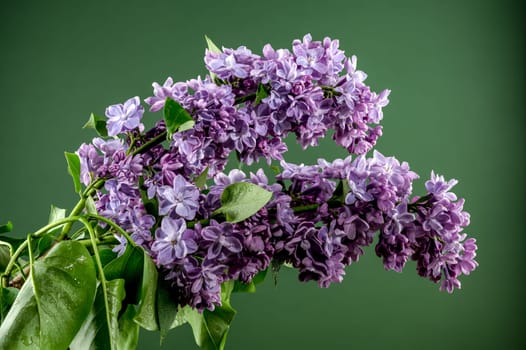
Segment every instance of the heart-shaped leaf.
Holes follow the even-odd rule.
[[[221,207],[216,210],[214,214],[221,214],[225,215],[227,221],[235,223],[242,221],[253,215],[266,205],[272,197],[272,193],[255,184],[244,182],[239,182],[227,186],[224,190],[221,197]]]
[[[63,241],[54,246],[43,260],[36,261],[33,267],[33,274],[23,286],[0,328],[0,349],[66,349],[69,345],[89,313],[95,296],[96,284],[96,276],[93,262],[86,248],[80,243],[72,241]]]

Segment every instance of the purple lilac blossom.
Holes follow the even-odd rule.
[[[112,250],[113,252],[117,253],[118,256],[121,256],[125,251],[128,243],[125,237],[121,235],[115,234],[114,233],[114,237],[119,241],[119,244],[115,246]]]
[[[198,249],[198,247],[194,239],[195,235],[193,231],[187,229],[185,221],[182,219],[173,219],[170,217],[164,217],[161,223],[161,227],[156,230],[155,241],[151,247],[152,251],[155,255],[158,265],[164,265],[168,266],[194,252]]]
[[[226,251],[229,253],[239,253],[242,249],[242,245],[241,243],[242,237],[238,237],[233,230],[233,225],[229,223],[224,223],[220,224],[213,220],[212,220],[209,225],[201,230],[201,236],[204,241],[210,243],[207,253],[207,258],[214,259],[221,255],[222,251]]]
[[[157,190],[159,205],[159,215],[168,215],[173,212],[178,216],[190,220],[194,218],[199,205],[198,203],[199,191],[196,186],[186,181],[184,177],[178,174],[173,181],[173,186],[163,186],[158,188]]]
[[[285,49],[274,50],[269,44],[264,47],[263,56],[259,56],[244,47],[233,49],[224,48],[221,53],[206,51],[205,58],[206,67],[226,83],[218,86],[209,77],[189,80],[185,83],[174,83],[170,77],[161,85],[154,83],[154,95],[145,100],[153,112],[161,109],[167,97],[175,99],[195,117],[196,125],[192,131],[176,134],[173,144],[173,152],[178,152],[184,167],[191,173],[200,173],[208,163],[211,175],[223,170],[229,153],[236,150],[243,162],[250,164],[263,157],[269,162],[283,159],[282,155],[288,149],[282,140],[292,131],[303,147],[315,146],[331,127],[336,129],[335,140],[351,152],[366,153],[374,144],[382,132],[378,124],[382,118],[381,110],[387,103],[387,90],[376,96],[363,82],[367,76],[356,69],[356,58],[346,58],[337,41],[326,38],[321,42],[312,40],[311,35],[306,35],[302,41],[294,40],[292,53]],[[248,94],[254,96],[259,84],[265,84],[269,95],[261,100],[244,98]],[[237,98],[243,98],[243,102],[238,105]]]
[[[174,134],[169,146],[159,144],[133,156],[134,150],[166,132],[163,120],[145,133],[140,122],[143,112],[138,96],[107,110],[109,136],[123,135],[119,138],[94,139],[92,144],[83,144],[78,151],[81,164],[81,180],[87,186],[99,177],[106,180],[104,187],[95,195],[97,211],[129,232],[133,240],[150,254],[171,286],[180,305],[189,305],[201,311],[213,308],[221,303],[221,283],[232,279],[249,283],[256,274],[268,268],[273,260],[279,263],[288,262],[298,269],[300,281],[316,281],[322,288],[342,280],[347,266],[359,260],[365,248],[373,243],[375,231],[380,233],[375,253],[382,258],[386,269],[401,271],[409,259],[416,260],[418,274],[438,283],[449,292],[460,287],[459,275],[468,274],[476,268],[476,242],[461,231],[469,224],[469,214],[462,210],[464,201],[449,190],[457,183],[434,174],[426,184],[427,195],[410,199],[413,181],[419,176],[405,163],[374,150],[372,157],[365,156],[381,135],[382,108],[388,104],[389,89],[376,94],[364,83],[368,75],[357,69],[356,56],[347,57],[336,40],[313,41],[309,34],[301,40],[293,40],[292,51],[265,45],[261,57],[244,47],[205,53],[205,64],[214,77],[208,76],[175,83],[170,77],[161,85],[155,82],[153,96],[144,99],[153,113],[162,110],[167,97],[178,101],[195,119],[194,128]],[[239,223],[222,222],[214,213],[221,205],[221,193],[227,185],[242,181],[251,182],[272,192],[272,199],[254,215]],[[287,148],[284,139],[292,132],[303,149],[315,145],[333,129],[333,139],[350,153],[358,155],[329,162],[321,158],[315,165],[292,164],[283,159]],[[241,163],[252,164],[264,159],[269,163],[278,160],[284,170],[276,176],[277,183],[271,184],[261,169],[248,176],[240,170],[223,173],[232,152],[236,152]],[[213,184],[207,183],[201,191],[193,182],[206,169]],[[122,255],[126,244],[119,235],[115,251]]]
[[[118,104],[107,107],[105,114],[108,119],[107,125],[108,135],[111,136],[115,136],[125,131],[130,131],[137,128],[141,131],[143,131],[144,127],[140,121],[144,113],[144,109],[140,104],[140,100],[138,96],[128,99],[124,104]]]

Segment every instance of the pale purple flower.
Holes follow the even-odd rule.
[[[232,77],[243,78],[248,77],[251,69],[251,63],[257,56],[253,55],[250,50],[243,46],[241,46],[236,50],[224,48],[222,53],[211,52],[210,50],[206,50],[205,57],[205,62],[208,69],[222,79],[227,79]]]
[[[125,131],[130,131],[137,128],[141,131],[145,128],[140,122],[144,112],[144,108],[141,106],[139,96],[128,99],[124,104],[119,104],[108,106],[105,113],[108,118],[107,127],[109,137],[110,136],[115,136]]]
[[[173,186],[162,186],[157,189],[159,204],[159,215],[167,215],[173,212],[178,216],[190,220],[194,218],[199,205],[198,201],[199,191],[196,186],[190,183],[181,175],[177,175],[173,181]]]
[[[155,241],[150,249],[155,253],[158,265],[171,265],[176,261],[182,259],[186,256],[195,252],[198,248],[198,247],[195,241],[195,233],[191,230],[187,230],[186,224],[183,219],[173,219],[170,217],[164,217],[161,223],[161,227],[156,230]]]
[[[235,183],[240,182],[246,179],[246,174],[242,171],[238,169],[232,169],[229,173],[228,175],[224,173],[219,173],[214,177],[214,181],[216,185],[223,186],[225,187],[231,184]]]
[[[204,241],[211,242],[211,244],[208,249],[207,256],[208,259],[213,259],[219,256],[223,250],[232,253],[239,253],[242,249],[241,237],[234,233],[232,224],[228,223],[219,224],[215,220],[211,220],[210,225],[201,230],[201,235]]]
[[[119,242],[119,244],[115,246],[112,250],[113,252],[117,253],[117,256],[121,256],[125,251],[128,243],[126,239],[123,235],[120,235],[114,234],[114,236]]]
[[[77,152],[80,160],[80,177],[82,182],[87,186],[100,173],[100,169],[103,165],[104,161],[103,157],[98,153],[96,148],[91,144],[87,144],[83,143],[80,147]]]
[[[325,57],[325,51],[320,42],[317,41],[313,42],[310,34],[306,34],[303,39],[303,41],[297,40],[293,40],[293,51],[296,57],[296,61],[298,65],[309,69],[306,73],[311,73],[314,79],[319,78],[328,71],[327,62]]]
[[[444,197],[451,201],[456,200],[456,196],[454,193],[450,192],[451,188],[455,186],[458,182],[455,178],[448,181],[445,181],[444,177],[434,173],[432,170],[430,180],[426,181],[425,186],[428,192],[433,194],[438,197]]]
[[[179,101],[183,99],[188,96],[187,87],[185,83],[179,82],[174,84],[172,77],[168,77],[162,86],[155,81],[152,85],[154,89],[154,96],[149,97],[144,100],[150,107],[150,112],[156,112],[164,108],[166,98],[170,98],[174,100]]]

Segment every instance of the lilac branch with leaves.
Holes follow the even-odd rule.
[[[296,268],[300,281],[314,281],[323,289],[343,280],[346,267],[357,261],[378,236],[375,250],[387,270],[402,271],[410,259],[416,262],[418,275],[440,284],[440,289],[450,293],[462,286],[458,278],[476,269],[476,242],[463,231],[471,219],[452,189],[457,182],[432,173],[422,196],[413,195],[413,182],[419,177],[407,164],[373,149],[382,132],[381,122],[390,90],[374,93],[365,82],[367,75],[358,69],[356,56],[347,57],[336,40],[313,41],[309,34],[292,42],[292,49],[275,49],[267,43],[259,56],[245,47],[219,49],[208,37],[204,63],[211,74],[179,83],[168,77],[163,84],[153,83],[153,96],[145,98],[146,109],[138,96],[108,107],[103,118],[92,114],[85,127],[94,129],[99,135],[65,157],[80,200],[67,217],[65,211],[53,207],[49,224],[20,241],[4,234],[14,229],[10,223],[0,226],[1,279],[0,308],[0,347],[10,348],[23,341],[29,348],[135,348],[140,328],[160,331],[162,340],[168,331],[187,322],[192,326],[197,344],[203,349],[223,349],[235,311],[229,302],[232,292],[253,291],[270,269],[275,275],[281,266]],[[292,134],[303,148],[317,147],[319,140],[331,134],[335,143],[349,152],[348,158],[332,160],[319,159],[313,166],[287,162],[285,137]],[[226,171],[231,154],[236,154],[241,164],[254,165],[263,159],[275,173],[270,179],[262,168],[248,174],[239,169]],[[57,334],[58,315],[64,316],[68,323],[61,335]],[[147,131],[142,119],[157,116],[154,126]]]

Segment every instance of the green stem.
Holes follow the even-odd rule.
[[[103,244],[107,244],[118,243],[117,239],[114,238],[113,235],[109,235],[111,236],[100,238],[99,237],[96,241],[97,245]],[[79,240],[75,241],[83,245],[87,246],[92,244],[91,238],[89,239],[88,239]]]
[[[314,211],[318,209],[319,208],[319,204],[310,204],[301,206],[294,207],[292,208],[295,214],[296,213],[301,213],[305,212]],[[200,224],[204,226],[208,225],[210,223],[210,219],[204,219],[200,220],[188,221],[186,224],[188,229],[189,228],[194,228],[196,224]],[[211,218],[217,218],[221,214],[217,214],[213,212]]]
[[[319,204],[309,204],[307,205],[300,206],[294,207],[292,208],[294,212],[295,213],[299,213],[317,210],[319,206]]]
[[[37,238],[54,228],[61,225],[68,224],[72,222],[76,221],[80,218],[76,216],[58,220],[43,227],[34,233],[29,235],[27,239],[23,242],[11,256],[11,258],[9,262],[1,276],[2,282],[2,286],[7,287],[9,278],[14,267],[15,267],[20,256],[26,249],[29,245],[29,237],[33,238]],[[32,253],[29,249],[30,258]]]
[[[168,131],[164,131],[158,135],[147,142],[135,150],[132,154],[132,156],[134,156],[138,154],[143,153],[156,146],[160,144],[166,140],[167,132]]]
[[[87,198],[103,186],[106,180],[104,179],[97,179],[96,181],[91,183],[85,190],[82,194],[79,201],[72,210],[68,218],[76,217],[80,214],[85,207],[86,202]],[[56,239],[60,241],[64,239],[71,229],[73,223],[75,220],[66,224],[63,228],[60,234]]]
[[[93,214],[88,214],[87,216],[103,222],[109,225],[115,229],[128,240],[128,242],[134,246],[136,245],[132,238],[129,235],[129,234],[118,225],[111,220],[99,215]]]
[[[16,261],[18,260],[18,258],[26,248],[28,244],[27,240],[20,245],[11,257],[11,258],[6,268],[2,274],[1,276],[2,278],[2,286],[4,287],[8,287],[8,285],[9,277],[14,266]]]
[[[203,220],[199,220],[191,221],[187,222],[187,228],[194,228],[197,223],[200,223],[202,225],[208,225],[210,223],[210,219],[201,219]]]
[[[49,224],[39,229],[39,230],[32,234],[32,237],[36,238],[44,234],[50,230],[51,229],[61,225],[69,225],[71,226],[75,221],[79,220],[80,217],[76,215],[75,216],[71,215],[63,219],[60,219]],[[63,237],[59,236],[56,240],[58,241],[63,240]]]
[[[11,244],[7,242],[1,241],[0,239],[0,245],[3,245],[7,247],[9,251],[10,256],[14,255],[13,254],[13,248]]]
[[[35,276],[34,271],[34,258],[31,245],[32,235],[30,234],[29,233],[25,242],[27,242],[28,253],[29,255],[30,275],[31,281],[33,284],[33,288],[35,289],[37,284],[35,283],[34,276]],[[34,295],[36,302],[37,305],[41,305],[40,302],[38,293],[35,292]]]
[[[23,267],[17,262],[15,262],[15,266],[18,270],[20,273],[20,275],[24,281],[27,279],[27,275],[26,274]]]
[[[86,227],[88,231],[90,236],[91,242],[94,252],[95,259],[99,273],[99,277],[103,291],[105,308],[106,310],[106,319],[109,330],[111,327],[111,321],[109,313],[109,308],[107,286],[107,282],[105,277],[103,268],[98,249],[96,236],[94,231],[92,227],[89,223],[84,217],[80,217],[78,220]],[[110,348],[113,349],[113,342],[110,338]]]
[[[236,98],[234,104],[238,104],[243,103],[247,101],[250,101],[255,99],[257,95],[255,94],[257,93],[254,93],[250,94]]]

